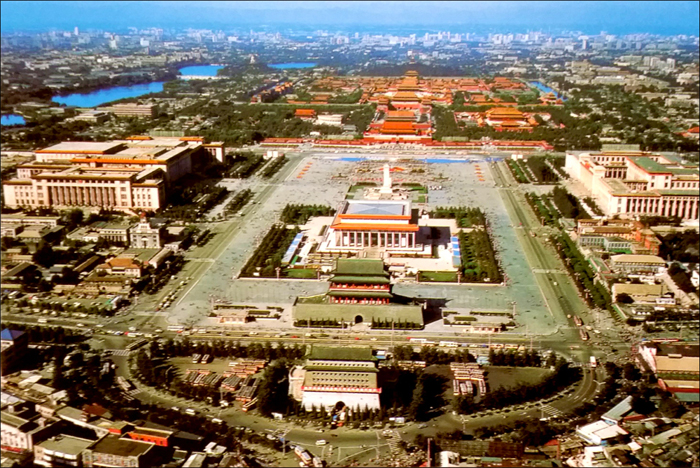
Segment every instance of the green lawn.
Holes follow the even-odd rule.
[[[420,271],[420,281],[431,282],[457,282],[457,272],[441,271]]]
[[[284,276],[289,278],[310,279],[315,279],[317,276],[316,269],[289,269],[284,272]]]

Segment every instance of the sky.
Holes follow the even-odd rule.
[[[436,1],[380,2],[374,1],[352,2],[347,1],[327,2],[277,1],[258,2],[178,1],[47,1],[0,1],[0,33],[23,31],[72,30],[76,26],[83,30],[92,29],[118,32],[130,27],[142,28],[155,27],[167,29],[187,28],[233,30],[239,28],[259,30],[266,28],[304,28],[387,31],[405,28],[418,28],[470,32],[500,31],[505,32],[524,32],[531,30],[555,32],[563,30],[580,31],[586,34],[598,34],[602,31],[618,35],[640,33],[668,35],[700,35],[700,2],[694,1],[552,1],[500,1],[468,2]]]

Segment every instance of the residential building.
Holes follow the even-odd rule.
[[[576,429],[576,434],[588,443],[596,446],[603,445],[607,445],[609,440],[617,438],[619,436],[624,436],[629,433],[615,423],[612,423],[605,420],[599,420]]]
[[[154,466],[154,462],[156,458],[154,450],[155,444],[127,438],[121,438],[115,435],[106,435],[85,449],[83,456],[84,467],[147,467]]]
[[[61,220],[61,216],[36,216],[28,215],[25,213],[19,212],[21,213],[5,214],[2,215],[2,225],[39,225],[51,227],[55,227],[59,225]]]
[[[83,453],[85,449],[94,443],[95,441],[62,434],[43,441],[34,446],[34,464],[47,467],[83,467]]]
[[[82,113],[74,118],[74,120],[79,121],[83,121],[92,123],[101,124],[109,120],[109,114],[103,110],[91,110]]]
[[[21,331],[8,329],[7,328],[0,332],[1,359],[2,373],[4,375],[9,371],[14,369],[21,360],[25,357],[28,347],[28,335]]]
[[[172,431],[149,428],[138,426],[140,427],[135,427],[127,432],[124,436],[134,440],[152,443],[158,446],[167,447],[171,445],[173,433]]]
[[[0,417],[0,443],[3,451],[8,451],[18,453],[32,453],[35,444],[55,434],[60,427],[55,420],[47,419],[36,413],[34,404],[3,392],[3,408]]]
[[[629,274],[633,274],[650,273],[654,274],[662,272],[666,267],[666,263],[661,257],[650,255],[618,254],[611,257],[610,262],[611,269],[618,273]]]
[[[307,357],[306,363],[301,370],[297,368],[292,369],[293,379],[290,373],[290,380],[301,385],[301,390],[294,391],[290,385],[290,395],[302,395],[301,402],[307,411],[314,407],[328,410],[341,406],[345,406],[353,410],[358,409],[380,409],[379,396],[381,392],[377,379],[378,371],[376,364],[376,359],[369,348],[351,347],[325,347],[313,345]]]
[[[616,283],[612,285],[612,294],[614,301],[621,294],[627,294],[633,299],[635,303],[642,304],[669,305],[671,306],[676,304],[674,293],[669,290],[665,283],[657,284],[638,284]]]
[[[75,425],[94,431],[99,438],[115,431],[119,424],[105,418],[98,417],[80,409],[68,406],[63,406],[55,411],[56,417]]]
[[[700,346],[696,343],[690,343],[679,341],[667,343],[642,343],[638,348],[637,361],[643,369],[653,372],[656,376],[660,387],[673,393],[681,400],[697,403],[700,399],[700,355],[699,350]]]
[[[129,237],[130,225],[121,223],[113,223],[98,221],[88,226],[77,229],[66,236],[68,239],[86,242],[96,242],[100,239],[104,239],[109,241],[127,245],[129,242]]]
[[[598,153],[567,154],[565,169],[572,177],[580,181],[608,216],[618,215],[639,216],[676,216],[686,221],[697,221],[700,183],[700,174],[697,166],[682,164],[674,160],[669,156],[642,152],[626,151],[609,151]]]
[[[132,258],[115,257],[96,267],[96,272],[104,272],[109,275],[124,276],[134,278],[139,278],[142,276],[143,270],[140,263]]]
[[[118,117],[130,117],[153,118],[158,114],[158,106],[153,104],[122,103],[124,104],[116,104],[99,108],[100,111],[111,113]]]

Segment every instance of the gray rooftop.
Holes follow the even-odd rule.
[[[58,435],[60,436],[53,437],[38,444],[45,449],[55,452],[76,456],[81,454],[88,446],[94,443],[94,441],[67,435]]]
[[[405,202],[389,202],[349,201],[343,214],[356,215],[380,215],[403,216],[410,216],[409,203]]]
[[[375,359],[372,354],[372,351],[370,347],[330,347],[313,345],[307,357],[310,360],[329,360],[352,361],[374,361]]]

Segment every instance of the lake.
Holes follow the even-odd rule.
[[[3,114],[0,121],[2,126],[21,125],[25,125],[26,122],[23,116],[15,114]]]
[[[272,68],[279,69],[292,69],[311,68],[316,67],[317,63],[281,63],[279,64],[269,64],[268,66]]]
[[[184,76],[203,76],[210,77],[217,76],[217,71],[226,67],[219,65],[197,65],[195,66],[189,66],[179,69],[179,72]]]
[[[72,106],[90,108],[114,101],[126,98],[131,98],[153,93],[163,92],[163,82],[152,82],[152,83],[113,87],[99,90],[84,94],[72,94],[65,96],[54,96],[51,101],[68,106]]]
[[[530,82],[529,84],[536,87],[536,88],[545,93],[552,93],[563,100],[566,100],[566,98],[555,90],[547,86],[540,82]]]

